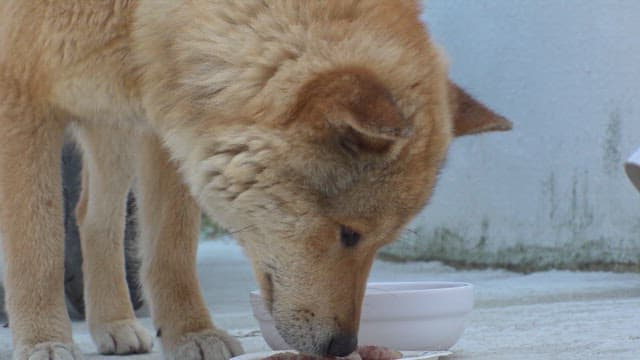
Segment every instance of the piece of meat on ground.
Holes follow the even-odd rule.
[[[376,346],[360,346],[357,351],[360,356],[363,360],[391,360],[400,359],[404,356],[400,352],[386,347]]]
[[[295,353],[291,352],[287,352],[285,353],[281,353],[273,355],[263,359],[264,360],[317,360],[321,358],[312,355],[300,354]]]
[[[338,359],[349,360],[394,360],[402,358],[402,354],[395,350],[389,348],[377,346],[360,346],[357,351],[346,357],[340,358]],[[334,359],[336,358],[323,358],[310,355],[293,353],[293,352],[275,354],[262,360],[311,360]]]

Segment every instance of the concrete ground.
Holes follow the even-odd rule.
[[[500,270],[472,271],[458,271],[438,263],[398,263],[376,262],[371,277],[375,281],[400,281],[437,280],[470,282],[476,286],[476,306],[468,322],[468,326],[461,340],[453,347],[454,355],[448,359],[526,360],[555,359],[617,359],[640,359],[640,273],[580,273],[556,271],[523,275]],[[217,324],[239,337],[248,352],[269,350],[257,331],[257,325],[251,314],[248,292],[255,288],[252,272],[239,247],[230,240],[203,242],[199,254],[199,273],[206,297]],[[74,337],[88,359],[109,359],[151,360],[161,359],[157,343],[152,354],[123,357],[98,355],[92,343],[85,322],[75,322]],[[0,329],[0,359],[10,359],[11,339],[9,329]],[[151,319],[142,318],[143,324],[152,332]]]

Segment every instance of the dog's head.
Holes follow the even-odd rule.
[[[215,218],[229,227],[252,261],[262,294],[275,319],[279,332],[290,345],[302,351],[320,354],[343,355],[350,353],[356,345],[360,308],[369,271],[377,249],[395,239],[403,227],[428,201],[451,137],[510,128],[510,123],[476,101],[452,82],[438,84],[439,95],[432,94],[429,101],[417,106],[411,105],[413,112],[408,112],[403,103],[377,76],[363,68],[347,68],[320,74],[300,90],[296,104],[286,121],[275,129],[236,129],[220,136],[227,140],[212,151],[206,161],[205,202]]]
[[[167,140],[173,148],[183,147],[183,169],[195,195],[213,218],[231,231],[250,257],[264,298],[284,339],[297,350],[324,355],[346,355],[355,348],[361,304],[369,271],[377,250],[395,239],[405,224],[427,203],[451,139],[456,136],[510,128],[510,123],[480,104],[448,79],[446,65],[428,38],[416,14],[400,14],[397,19],[387,16],[399,2],[387,2],[388,9],[362,12],[369,17],[359,24],[350,21],[348,36],[319,27],[315,30],[323,34],[315,48],[307,43],[305,53],[296,58],[287,50],[284,63],[264,73],[269,82],[260,95],[240,104],[238,100],[240,86],[230,81],[229,88],[215,89],[191,98],[201,99],[216,95],[220,115],[242,108],[249,121],[225,121],[218,118],[206,125],[195,123],[188,141]],[[193,74],[209,74],[204,69],[217,68],[200,66]],[[342,36],[337,46],[324,45]],[[219,99],[226,93],[233,93],[226,102]],[[210,61],[207,56],[199,56],[197,61]],[[262,72],[250,72],[252,80]],[[208,77],[196,84],[208,84]],[[230,63],[217,61],[217,67]]]

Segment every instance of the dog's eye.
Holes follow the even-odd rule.
[[[345,226],[340,226],[340,236],[342,244],[346,247],[353,247],[359,242],[361,235],[357,232]]]

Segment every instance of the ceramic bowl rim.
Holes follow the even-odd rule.
[[[378,287],[389,286],[417,286],[440,285],[440,287],[405,289],[400,290],[396,289],[372,293],[365,292],[365,297],[373,297],[389,295],[406,294],[415,294],[451,291],[462,290],[474,290],[474,285],[466,282],[440,281],[405,281],[401,282],[367,282],[367,290],[374,286]],[[260,290],[253,290],[249,292],[252,295],[261,297]]]

